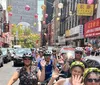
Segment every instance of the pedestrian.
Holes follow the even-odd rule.
[[[53,85],[73,85],[72,80],[73,76],[77,75],[78,76],[82,76],[85,68],[85,66],[82,62],[78,61],[76,61],[72,63],[70,67],[71,75],[71,77],[70,78],[66,78],[60,79]],[[55,79],[61,74],[58,73],[60,72],[56,73],[58,71],[55,72],[54,72],[48,84],[48,85],[52,85]]]
[[[32,58],[31,54],[24,54],[23,57],[24,66],[20,68],[17,69],[17,70],[13,75],[9,81],[7,85],[13,85],[13,83],[15,83],[19,78],[19,85],[38,85],[38,81],[44,81],[45,77],[45,70],[44,66],[45,68],[45,63],[41,62],[41,64],[42,70],[40,71],[37,66],[32,65],[32,61],[33,57]]]

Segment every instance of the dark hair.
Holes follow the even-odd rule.
[[[80,67],[84,73],[84,68],[82,66],[76,65],[72,67],[71,70],[72,72],[72,69],[76,67]]]

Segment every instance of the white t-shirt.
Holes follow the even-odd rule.
[[[63,85],[71,85],[70,81],[69,83],[69,78],[67,79],[66,80]]]

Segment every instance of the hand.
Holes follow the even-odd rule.
[[[52,78],[55,79],[59,76],[59,72],[58,68],[55,68],[55,69],[52,74]]]
[[[82,79],[82,77],[75,75],[76,76],[72,76],[72,85],[83,85],[85,84],[81,83]]]
[[[46,63],[46,61],[45,60],[41,60],[41,62],[40,63],[42,67],[45,67]]]

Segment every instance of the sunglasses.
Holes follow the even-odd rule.
[[[81,54],[82,56],[82,52],[78,51],[74,52],[77,54]]]
[[[31,60],[31,58],[23,58],[23,60]]]
[[[86,80],[89,82],[94,82],[92,81],[96,82],[100,82],[100,79],[92,79],[90,78]]]

